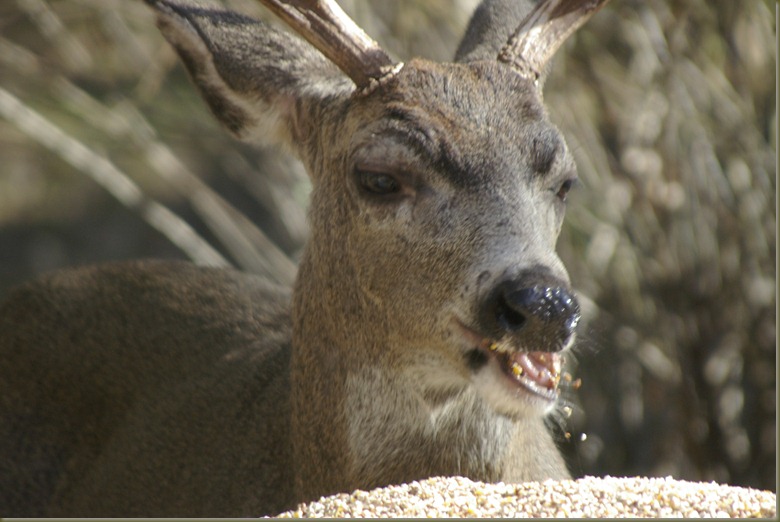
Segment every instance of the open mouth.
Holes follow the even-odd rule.
[[[562,356],[557,353],[542,352],[538,351],[532,352],[522,352],[514,351],[500,343],[486,339],[481,342],[478,348],[479,351],[496,360],[501,371],[512,383],[548,400],[555,400],[558,396],[558,384],[560,380],[562,361]]]
[[[473,331],[458,321],[460,328],[476,346],[469,355],[475,367],[481,367],[488,363],[491,359],[495,361],[502,374],[511,386],[518,388],[549,401],[553,401],[557,399],[559,392],[558,385],[560,381],[563,356],[559,353],[537,351],[525,352],[514,349],[509,343],[486,339],[482,339]]]

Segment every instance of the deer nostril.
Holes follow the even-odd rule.
[[[489,311],[486,324],[500,337],[508,334],[537,351],[555,351],[561,349],[573,335],[580,316],[578,303],[565,287],[556,285],[540,284],[524,286],[516,280],[502,283],[496,290],[485,311]]]
[[[500,327],[504,330],[510,332],[517,332],[525,326],[527,319],[526,315],[528,308],[521,305],[520,302],[524,300],[524,296],[518,296],[519,292],[513,292],[510,294],[502,292],[499,296],[496,306],[496,319]]]

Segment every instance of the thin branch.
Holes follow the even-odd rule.
[[[297,269],[295,263],[255,225],[248,220],[235,218],[239,212],[191,171],[178,158],[168,146],[159,141],[153,128],[138,110],[130,103],[119,104],[115,107],[107,107],[65,78],[60,77],[53,82],[61,97],[70,105],[83,108],[78,114],[90,124],[115,136],[127,136],[142,149],[147,162],[158,175],[191,204],[194,210],[243,269],[255,273],[262,274],[282,284],[290,284],[294,279]]]
[[[184,252],[195,262],[202,265],[221,266],[230,266],[229,262],[216,251],[185,222],[160,203],[146,196],[137,185],[115,166],[111,161],[65,133],[59,128],[0,86],[0,115],[12,123],[31,138],[55,153],[72,166],[84,172],[127,207],[136,210],[146,222],[159,231]]]

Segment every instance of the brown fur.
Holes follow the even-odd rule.
[[[568,477],[568,471],[544,424],[545,411],[522,400],[495,398],[486,371],[470,369],[466,359],[473,348],[453,326],[454,319],[481,333],[480,305],[500,281],[532,270],[566,288],[569,279],[554,249],[565,209],[554,193],[575,171],[562,137],[549,122],[537,87],[494,59],[447,65],[412,59],[395,76],[364,96],[314,50],[288,35],[225,12],[162,1],[156,3],[163,32],[179,52],[216,116],[238,137],[284,143],[303,159],[314,185],[310,211],[311,239],[305,250],[292,296],[253,276],[181,263],[136,262],[58,272],[15,290],[0,309],[0,514],[16,516],[240,516],[273,514],[322,495],[440,475],[464,475],[476,480],[526,481]],[[362,194],[354,172],[368,166],[403,177],[405,196],[389,203]],[[526,350],[558,350],[560,346],[528,346],[529,341],[509,336]],[[518,19],[498,30],[507,35]]]

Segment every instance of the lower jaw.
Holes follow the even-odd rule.
[[[482,363],[493,362],[501,375],[512,386],[543,399],[553,402],[558,398],[558,384],[563,358],[560,354],[543,352],[517,353],[502,352],[496,344],[483,341],[474,351],[481,355]]]
[[[489,347],[497,345],[486,338],[481,338],[477,333],[466,327],[457,319],[455,323],[463,335],[473,343],[476,347],[470,351],[467,357],[473,374],[482,376],[478,381],[489,391],[488,395],[503,395],[510,409],[534,410],[543,413],[549,412],[554,406],[558,397],[557,379],[560,374],[560,362],[555,373],[555,384],[552,388],[541,385],[528,378],[519,378],[513,375],[513,370],[498,360],[502,357]]]
[[[557,392],[541,393],[507,375],[504,370],[500,368],[497,360],[492,359],[481,369],[476,371],[472,378],[477,392],[487,404],[499,413],[516,418],[541,417],[551,412],[556,404]]]
[[[531,382],[522,381],[509,376],[503,372],[505,379],[509,380],[511,384],[517,387],[519,391],[526,393],[532,397],[546,402],[550,404],[554,403],[557,398],[557,389],[552,390],[538,386]]]

